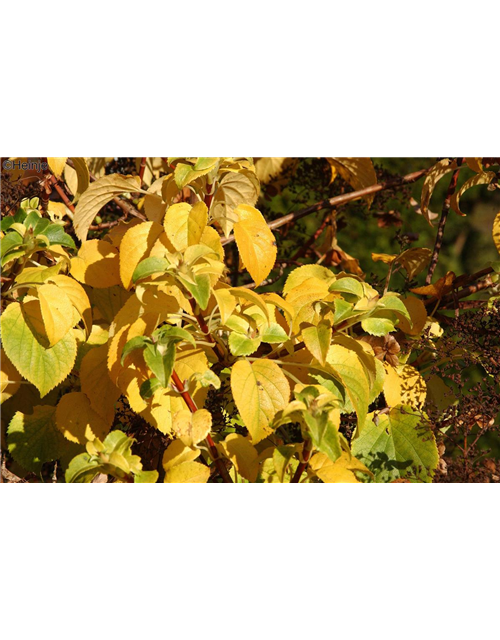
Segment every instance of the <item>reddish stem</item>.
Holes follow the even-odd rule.
[[[209,447],[210,454],[221,476],[226,483],[233,483],[226,468],[223,461],[219,457],[217,449],[213,440],[210,434],[208,434],[206,439]],[[172,375],[172,379],[179,393],[192,413],[196,412],[197,408],[195,403],[188,391],[185,390],[182,382],[177,373],[173,370]]]
[[[145,171],[147,158],[145,157],[143,158],[141,158],[141,163],[139,172],[139,176],[141,180],[141,184],[143,181],[144,173]]]
[[[304,444],[302,456],[302,460],[297,468],[296,472],[291,480],[291,483],[299,483],[301,477],[308,464],[311,455],[312,449],[312,443],[310,439],[305,439]]]

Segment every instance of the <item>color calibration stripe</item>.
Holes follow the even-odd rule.
[[[398,484],[376,485],[164,484],[95,481],[70,485],[58,482],[0,483],[0,637],[9,640],[174,640],[500,640],[500,488],[492,484],[432,485]]]

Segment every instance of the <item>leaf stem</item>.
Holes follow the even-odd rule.
[[[293,477],[290,482],[293,483],[299,483],[301,477],[308,464],[311,455],[312,449],[312,441],[309,439],[305,439],[303,449],[302,456],[302,460],[299,465]]]
[[[232,481],[222,459],[220,458],[214,442],[210,434],[208,434],[206,438],[210,454],[221,476],[226,483],[232,483]],[[178,392],[185,402],[190,411],[194,414],[197,410],[197,407],[193,399],[189,393],[185,388],[178,375],[174,370],[172,373],[172,380],[176,387]]]

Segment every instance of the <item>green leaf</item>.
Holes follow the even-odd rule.
[[[18,247],[23,243],[23,239],[20,234],[15,231],[11,230],[1,239],[0,246],[0,254],[2,258],[10,251]]]
[[[382,309],[394,311],[398,315],[408,320],[408,321],[412,326],[412,321],[407,308],[397,294],[389,293],[384,296],[378,301],[377,305],[377,309]]]
[[[65,474],[66,483],[90,483],[93,479],[100,471],[100,463],[98,458],[92,458],[86,453],[81,453],[73,458],[69,464]]]
[[[16,412],[9,425],[7,435],[8,449],[15,460],[25,469],[36,473],[40,472],[43,463],[56,460],[65,452],[68,443],[55,424],[55,407],[38,405],[33,408],[33,414],[27,415],[20,411]]]
[[[426,481],[430,482],[439,460],[439,456],[435,440],[430,427],[421,413],[414,411],[408,407],[398,405],[391,410],[389,414],[370,414],[359,430],[351,445],[353,455],[361,459],[376,476],[378,471],[386,481],[392,479],[406,476],[410,472],[410,468]]]
[[[249,356],[257,350],[261,343],[261,338],[250,338],[244,334],[236,332],[232,332],[229,336],[228,341],[230,351],[235,356]]]
[[[167,259],[161,257],[153,256],[154,257],[149,257],[139,263],[133,273],[132,278],[133,282],[135,283],[140,280],[151,276],[156,273],[165,273],[171,265]]]
[[[176,343],[184,341],[189,342],[194,347],[196,347],[196,342],[191,333],[184,329],[176,326],[164,325],[152,333],[153,340],[157,340],[159,344],[163,344]]]
[[[33,384],[39,390],[41,398],[68,376],[72,369],[75,361],[77,349],[76,338],[70,330],[55,346],[49,348],[43,347],[44,337],[32,329],[28,323],[27,318],[32,314],[40,314],[38,299],[23,304],[11,303],[2,315],[1,322],[3,346],[9,359],[23,377]]]
[[[361,321],[361,325],[364,331],[372,335],[377,336],[383,336],[395,330],[394,322],[387,318],[370,317],[365,319]]]
[[[337,428],[333,421],[329,418],[329,413],[325,412],[315,417],[306,411],[303,416],[314,446],[320,451],[326,454],[333,462],[340,457],[342,451]]]
[[[174,366],[176,352],[174,343],[170,342],[163,349],[157,345],[147,345],[144,354],[144,359],[149,368],[154,374],[164,388],[168,385]]]
[[[207,274],[195,275],[195,280],[196,284],[189,282],[184,278],[180,278],[184,286],[192,295],[203,311],[207,308],[211,292],[211,285],[210,276]]]
[[[60,245],[71,248],[76,249],[75,243],[71,236],[64,232],[64,228],[60,225],[54,223],[47,226],[44,231],[44,235],[48,238],[51,245],[54,244]]]
[[[367,414],[370,389],[368,377],[362,362],[354,351],[335,344],[330,347],[327,358],[327,367],[332,373],[344,386],[357,414],[359,423],[364,423]]]
[[[144,336],[137,336],[128,341],[125,345],[122,352],[121,361],[121,365],[123,366],[126,358],[133,350],[145,348],[147,344],[152,344],[151,340]]]
[[[140,395],[143,399],[147,399],[153,396],[157,390],[162,388],[160,381],[156,378],[151,378],[142,383],[140,390]]]
[[[329,285],[329,291],[333,292],[337,292],[350,294],[355,296],[358,298],[362,298],[364,295],[364,291],[362,283],[354,278],[350,277],[342,277],[344,278],[339,278]]]
[[[158,471],[154,470],[148,471],[140,471],[134,475],[134,483],[156,483],[158,479],[159,475]]]
[[[286,342],[288,340],[288,336],[285,330],[277,323],[270,323],[264,330],[260,335],[261,340],[266,343],[270,344]]]

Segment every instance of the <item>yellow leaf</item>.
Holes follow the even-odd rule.
[[[193,447],[206,438],[210,432],[212,423],[212,417],[209,411],[205,409],[201,409],[193,413],[186,409],[179,411],[173,416],[172,429],[177,438],[187,446]]]
[[[405,251],[398,256],[397,260],[404,268],[407,271],[408,277],[411,280],[423,270],[430,261],[432,253],[430,249],[426,248],[413,248]]]
[[[233,366],[231,374],[231,386],[234,400],[245,425],[250,433],[254,445],[272,433],[271,424],[276,412],[283,409],[287,406],[290,395],[290,387],[287,379],[278,365],[270,360],[262,359],[251,364],[245,360],[239,360]]]
[[[260,295],[253,291],[247,288],[241,287],[235,287],[228,290],[231,294],[240,300],[244,300],[258,307],[262,312],[267,321],[270,322],[270,318],[269,311],[265,302]]]
[[[452,290],[454,282],[456,278],[455,273],[449,270],[446,275],[439,279],[436,283],[412,289],[410,291],[419,295],[426,295],[441,298]]]
[[[96,437],[103,440],[109,431],[109,425],[91,408],[89,400],[85,394],[81,392],[70,392],[62,397],[57,405],[56,414],[56,424],[58,428],[67,439],[74,443],[85,444],[89,440],[94,440]]]
[[[102,417],[105,422],[111,426],[115,413],[115,404],[121,394],[120,391],[111,380],[107,366],[107,360],[108,344],[103,345],[92,349],[83,357],[80,368],[80,376],[81,388],[88,398],[92,409]]]
[[[185,462],[168,470],[165,475],[164,483],[206,483],[210,476],[210,469],[206,466],[197,462]]]
[[[496,173],[491,171],[489,172],[483,172],[477,174],[465,182],[459,190],[453,193],[451,197],[450,204],[453,210],[458,214],[462,216],[466,216],[460,209],[459,202],[463,193],[472,187],[486,184],[490,184],[495,177]]]
[[[425,306],[421,300],[413,296],[409,296],[408,298],[402,300],[410,316],[412,322],[411,326],[406,318],[400,316],[397,328],[405,333],[409,335],[419,335],[427,321],[427,312]]]
[[[129,229],[124,235],[120,244],[120,273],[121,281],[126,290],[130,289],[133,283],[132,276],[137,265],[147,256],[159,237],[163,232],[162,226],[156,222],[144,222]]]
[[[221,320],[222,324],[225,324],[226,320],[230,317],[234,310],[237,304],[237,300],[234,295],[232,295],[228,287],[222,283],[221,283],[218,288],[213,290],[214,295],[217,301],[217,302],[221,316]]]
[[[184,251],[188,246],[194,245],[199,243],[208,221],[208,211],[204,202],[200,201],[193,206],[187,203],[180,203],[172,205],[166,212],[164,220],[164,227],[168,238],[177,251]]]
[[[166,472],[181,464],[195,460],[200,454],[200,450],[191,448],[179,440],[174,440],[167,448],[164,453],[162,461],[163,468]]]
[[[314,357],[323,365],[325,365],[332,337],[332,326],[327,322],[320,322],[319,324],[308,327],[302,329],[302,337],[307,348]]]
[[[381,253],[372,253],[371,256],[373,261],[377,261],[375,262],[381,261],[386,264],[390,264],[396,260],[398,256],[396,255]]]
[[[70,191],[74,196],[73,201],[76,202],[89,186],[90,182],[89,166],[88,166],[85,158],[81,157],[73,157],[71,158],[74,168],[66,164],[64,171],[64,178]],[[99,172],[93,164],[90,169],[94,176],[100,176]],[[112,160],[110,159],[101,158],[97,160]],[[101,169],[104,173],[104,162]]]
[[[312,471],[325,483],[358,483],[359,481],[354,471],[362,472],[371,476],[373,475],[362,462],[347,452],[343,452],[337,460],[333,462],[323,453],[316,453],[310,460],[309,465]]]
[[[496,216],[494,220],[493,227],[493,239],[497,249],[500,254],[500,211]]]
[[[241,204],[234,210],[239,219],[234,225],[234,233],[239,252],[244,264],[257,286],[267,277],[274,266],[277,254],[276,241],[265,220],[261,213],[252,206]]]
[[[71,217],[72,213],[69,209],[64,203],[60,202],[49,201],[47,207],[48,214],[52,221],[58,221],[63,220],[63,218],[69,214]]]
[[[458,168],[455,160],[451,162],[448,158],[444,158],[435,164],[425,178],[421,194],[421,213],[427,220],[432,227],[432,223],[430,218],[429,205],[433,192],[438,181],[448,173]]]
[[[44,284],[38,288],[38,294],[45,331],[49,341],[49,346],[51,347],[58,343],[68,332],[74,326],[73,317],[73,306],[67,295],[58,287],[54,284]]]
[[[89,299],[84,289],[75,279],[62,275],[57,275],[49,278],[48,282],[55,284],[69,299],[76,310],[84,322],[87,338],[89,336],[92,328],[92,312]]]
[[[262,184],[268,184],[273,178],[278,176],[281,172],[287,159],[286,157],[262,157],[255,161],[255,174]]]
[[[118,174],[112,174],[98,179],[89,186],[80,198],[74,214],[74,226],[76,234],[82,241],[86,240],[89,227],[100,210],[104,206],[115,197],[122,194],[132,192],[143,192],[141,188],[141,181],[139,176],[126,176]]]
[[[51,158],[47,157],[47,162],[53,174],[58,178],[60,178],[65,167],[67,158]]]
[[[406,405],[416,410],[423,408],[427,393],[427,389],[425,381],[417,370],[410,365],[402,365],[395,367],[385,362],[386,373],[387,373],[384,383],[383,392],[388,406],[392,408],[400,404]]]
[[[482,161],[481,163],[482,158],[465,158],[465,161],[468,167],[472,170],[477,173],[481,173],[483,172]]]
[[[234,223],[237,219],[236,209],[241,205],[252,207],[257,201],[260,189],[259,181],[255,174],[250,170],[246,169],[242,169],[235,172],[229,172],[225,174],[220,182],[212,202],[211,211],[212,218],[217,221],[220,225],[226,238],[230,234]]]
[[[247,438],[239,434],[234,433],[228,435],[225,440],[221,444],[221,448],[226,456],[234,465],[238,473],[244,478],[250,482],[255,482],[259,471],[260,463],[259,454],[256,449]]]
[[[370,158],[327,158],[328,162],[335,167],[343,178],[347,182],[357,191],[373,185],[377,184],[377,177],[372,162]],[[370,207],[374,197],[372,194],[365,197]]]
[[[307,280],[311,278],[323,281],[328,284],[334,281],[336,278],[335,274],[329,269],[320,265],[310,264],[312,265],[304,265],[293,270],[288,277],[283,288],[283,293],[286,294],[298,287]],[[328,285],[325,289],[328,290]]]
[[[1,398],[0,405],[14,395],[19,388],[22,378],[17,370],[7,357],[2,347],[1,351],[0,362],[1,369],[0,374],[0,384]]]
[[[78,253],[77,257],[71,259],[71,274],[80,282],[96,288],[105,288],[120,284],[119,261],[119,255],[117,249],[108,242],[101,240],[91,240],[83,243]]]

